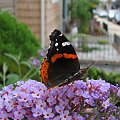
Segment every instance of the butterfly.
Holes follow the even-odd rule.
[[[49,37],[50,39],[50,46],[46,54],[46,58],[44,58],[43,62],[42,62],[40,70],[40,74],[42,81],[46,86],[48,88],[52,88],[56,86],[60,86],[65,85],[71,82],[72,81],[79,79],[83,74],[85,70],[80,70],[80,65],[78,57],[75,51],[75,50],[72,45],[69,41],[59,30],[55,29],[51,34]]]

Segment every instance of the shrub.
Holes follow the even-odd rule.
[[[78,27],[79,32],[83,32],[88,33],[89,31],[89,24],[90,20],[92,17],[92,11],[95,7],[96,9],[96,5],[99,4],[99,0],[73,0],[69,3],[71,4],[68,4],[68,10],[71,17],[71,23],[76,23]]]
[[[108,35],[108,34],[104,29],[99,27],[95,27],[95,30],[94,31],[96,35]]]
[[[87,45],[83,45],[81,46],[82,52],[93,52],[91,51],[102,50],[98,47],[90,47],[86,44]]]
[[[108,40],[99,40],[97,43],[101,45],[104,45],[109,44]]]
[[[17,54],[22,53],[22,58],[26,59],[32,56],[36,55],[37,51],[38,48],[40,47],[37,40],[35,36],[29,29],[27,26],[27,25],[21,23],[13,16],[9,13],[8,12],[4,12],[0,11],[0,67],[3,63],[3,61],[4,61],[8,62],[8,58],[4,56],[4,53]],[[9,63],[10,65],[12,63],[10,61]],[[12,69],[12,65],[11,65],[11,69]]]
[[[70,8],[71,18],[75,21],[76,21],[78,28],[79,32],[88,32],[89,28],[89,21],[91,17],[91,12],[90,14],[89,8],[90,6],[89,1],[79,0],[72,2],[69,8]]]
[[[106,72],[103,70],[98,69],[94,67],[93,68],[89,68],[86,76],[90,78],[91,79],[100,79],[100,78],[105,80],[110,83],[116,85],[116,84],[120,85],[120,74],[115,72]]]

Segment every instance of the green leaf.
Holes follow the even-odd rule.
[[[4,55],[10,58],[15,62],[16,62],[17,65],[19,65],[19,61],[14,55],[7,53],[4,54]]]
[[[5,75],[8,69],[8,67],[6,63],[4,61],[3,66],[3,72]]]
[[[3,85],[1,83],[0,86],[0,90],[2,90]]]
[[[22,56],[22,53],[20,52],[17,57],[18,61],[20,61]]]
[[[2,79],[3,76],[1,72],[0,71],[0,76]]]
[[[33,77],[38,73],[40,72],[38,71],[37,69],[34,73],[29,76],[29,79]]]
[[[33,68],[32,67],[31,63],[30,63],[26,61],[22,61],[21,64],[22,64],[29,67],[29,68]]]
[[[34,68],[32,68],[23,76],[22,80],[27,80],[25,79],[29,78],[30,75],[34,73],[33,69],[34,71]]]
[[[18,80],[19,82],[19,75],[12,73],[7,76],[7,80],[6,85],[13,84],[17,82]]]

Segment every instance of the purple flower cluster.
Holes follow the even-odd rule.
[[[37,51],[38,55],[38,57],[31,57],[30,60],[32,64],[33,65],[37,67],[39,67],[41,63],[43,58],[45,58],[47,49],[45,48],[41,50],[40,49]]]
[[[32,63],[32,65],[37,66],[39,67],[40,65],[40,60],[34,57],[31,57],[30,59]]]
[[[45,57],[46,56],[47,48],[43,48],[41,51],[40,49],[36,52],[38,52],[38,56],[41,57]]]
[[[117,103],[120,102],[120,88],[117,86],[112,85],[108,83],[103,80],[86,80],[88,81],[84,82],[81,80],[76,81],[67,85],[61,87],[57,87],[48,90],[41,82],[38,82],[33,80],[29,80],[24,82],[22,81],[17,82],[15,86],[11,85],[4,87],[0,93],[0,119],[3,120],[7,120],[10,118],[16,120],[21,120],[25,118],[29,120],[40,120],[44,119],[49,120],[100,120],[119,120],[120,118],[119,113],[120,115],[120,107],[117,106]]]

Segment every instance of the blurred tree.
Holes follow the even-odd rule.
[[[95,9],[99,3],[101,1],[99,0],[86,0],[90,2],[89,11],[90,9],[91,15],[94,8]]]
[[[70,5],[69,6],[69,10],[71,18],[73,24],[76,23],[78,27],[78,31],[81,32],[85,32],[85,33],[89,31],[89,20],[91,19],[92,15],[92,11],[95,7],[96,9],[96,5],[99,3],[99,0],[75,0],[77,1],[72,1]]]

